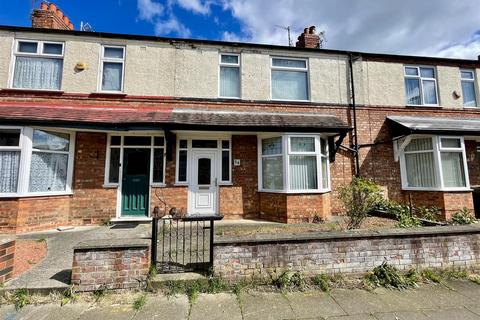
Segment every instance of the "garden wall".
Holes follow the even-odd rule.
[[[455,267],[462,268],[480,266],[480,226],[450,226],[448,227],[434,227],[404,230],[393,230],[378,232],[363,231],[341,232],[295,235],[269,235],[264,237],[222,238],[216,240],[214,247],[214,274],[229,280],[236,280],[267,276],[271,273],[289,269],[308,275],[313,275],[322,273],[333,274],[341,273],[345,274],[366,273],[386,260],[400,270],[407,270],[411,268],[440,268]]]
[[[0,239],[0,284],[2,284],[6,281],[12,278],[13,274],[14,264],[15,244],[15,240],[9,238]]]

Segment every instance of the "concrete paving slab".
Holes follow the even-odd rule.
[[[423,312],[431,319],[440,320],[479,320],[480,316],[472,312],[466,308],[462,307],[463,308],[455,308],[443,309],[429,310]]]
[[[380,313],[374,314],[375,318],[378,320],[433,320],[429,318],[426,315],[420,311],[409,311],[405,312],[401,312],[385,313]]]
[[[316,291],[310,292],[300,292],[288,293],[286,296],[297,318],[313,318],[333,316],[346,315],[342,308],[335,302],[331,296],[325,293]]]
[[[288,319],[294,319],[295,315],[289,304],[287,299],[279,293],[243,293],[241,299],[242,303],[244,320],[254,319],[255,320],[260,319],[265,320]]]
[[[383,312],[396,311],[396,310],[380,299],[377,294],[364,291],[364,290],[355,289],[353,290],[340,289],[332,290],[331,294],[334,299],[346,313],[350,315],[359,314],[367,314],[379,312]]]
[[[242,315],[241,310],[235,295],[222,293],[213,295],[201,294],[192,306],[189,319],[192,320],[203,320],[207,319],[212,320],[219,320],[223,319],[236,320],[242,320]]]
[[[468,280],[451,280],[453,281],[449,281],[448,286],[472,301],[473,302],[478,302],[480,299],[480,285],[479,285]]]
[[[327,320],[376,320],[372,315],[364,314],[361,314],[357,315],[339,316],[332,317],[328,317]]]
[[[190,306],[189,305],[187,297],[182,295],[177,297],[166,297],[162,296],[148,297],[147,301],[144,307],[135,314],[134,318],[139,320],[148,319],[154,320],[158,319],[181,320],[187,319]],[[207,317],[202,320],[209,319]]]
[[[19,319],[26,320],[53,320],[76,319],[84,312],[88,309],[89,305],[87,304],[69,304],[61,307],[60,304],[47,304],[45,305],[29,305],[17,311],[16,311],[12,305],[5,309],[5,313],[0,309],[0,318],[6,320],[15,320]]]
[[[83,320],[96,320],[104,319],[127,320],[131,320],[135,316],[137,312],[133,309],[131,305],[115,305],[113,306],[95,306],[88,309],[83,313],[82,313],[78,319]]]
[[[479,305],[477,301],[477,304],[468,305],[464,306],[469,310],[478,315],[480,315],[480,303]]]

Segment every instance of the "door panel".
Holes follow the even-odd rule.
[[[192,173],[191,182],[189,186],[189,214],[216,214],[217,212],[217,172],[217,153],[212,151],[192,151]]]
[[[123,172],[122,183],[122,216],[148,216],[149,196],[149,183],[150,161],[150,149],[133,149],[125,148],[124,151]]]

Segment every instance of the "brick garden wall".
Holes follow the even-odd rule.
[[[12,278],[13,274],[14,264],[15,244],[15,240],[8,239],[0,240],[0,284],[2,284],[6,281]]]
[[[298,271],[309,276],[322,273],[333,274],[341,273],[345,274],[366,273],[382,263],[385,259],[400,270],[407,270],[411,268],[440,268],[455,267],[462,268],[480,266],[480,227],[441,227],[435,228],[386,232],[379,234],[371,232],[350,232],[322,234],[293,235],[287,236],[271,235],[267,238],[250,239],[246,238],[230,239],[217,239],[214,248],[214,271],[217,275],[230,280],[237,280],[258,277],[266,277],[270,274],[291,270]]]

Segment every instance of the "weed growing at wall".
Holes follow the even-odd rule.
[[[22,308],[31,303],[31,297],[28,290],[26,289],[16,289],[12,296],[10,300],[13,304],[16,310],[18,310]]]
[[[393,266],[384,261],[381,265],[374,268],[365,278],[368,286],[375,287],[381,287],[404,290],[414,286],[416,286],[417,275],[413,272],[408,274],[405,276],[403,275]]]
[[[142,294],[141,296],[136,299],[135,300],[133,303],[132,308],[137,311],[138,311],[146,304],[146,300],[147,298],[146,294]]]
[[[467,225],[475,223],[477,223],[477,221],[472,213],[469,209],[465,208],[462,208],[464,209],[458,211],[452,215],[451,222],[455,225]]]

